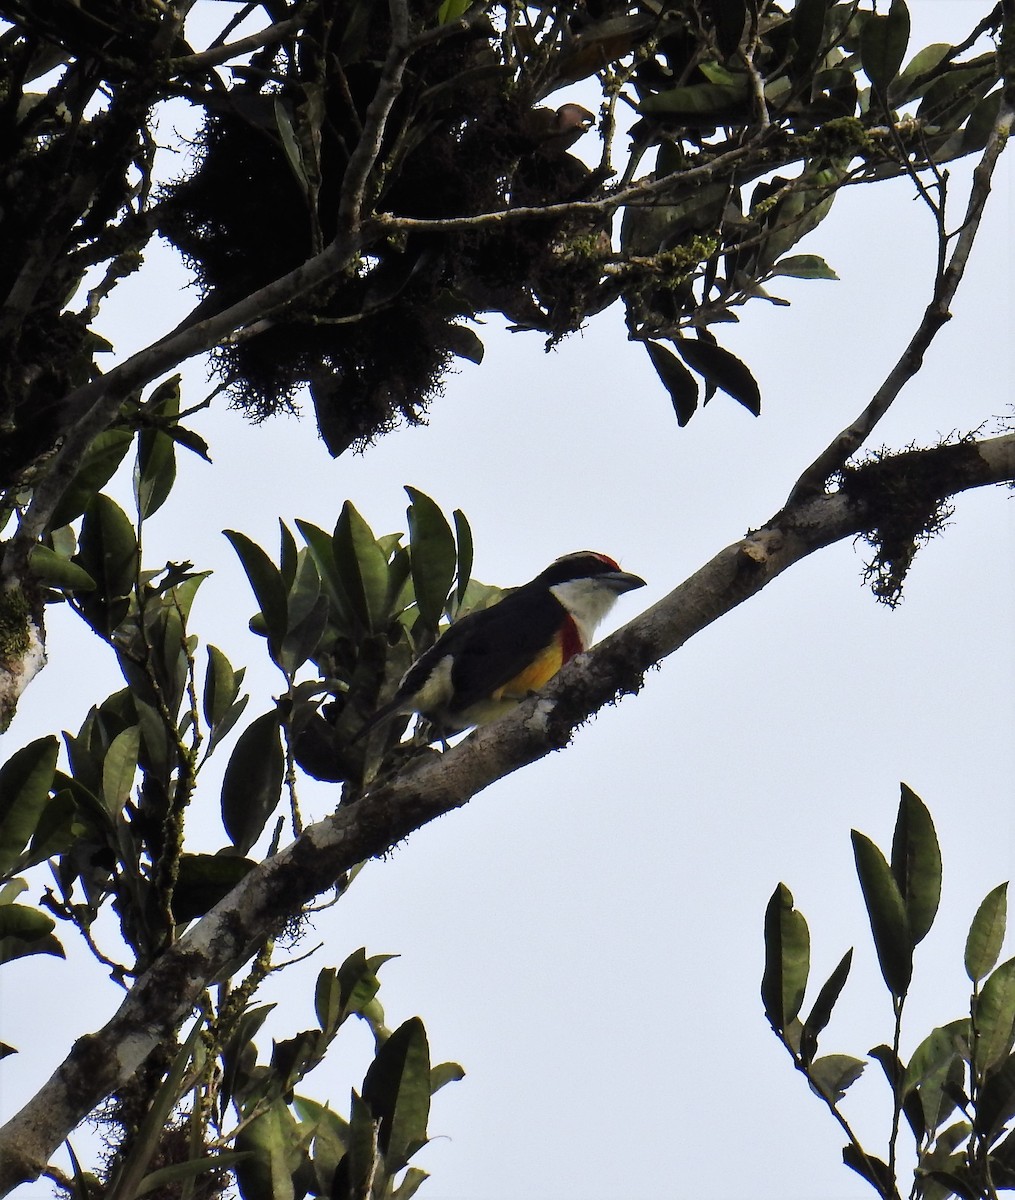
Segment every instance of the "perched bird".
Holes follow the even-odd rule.
[[[357,739],[396,714],[421,713],[447,734],[493,720],[548,682],[567,661],[590,646],[596,628],[612,608],[620,594],[646,585],[644,579],[621,570],[618,564],[606,555],[585,551],[564,555],[527,584],[514,589],[488,608],[472,612],[458,620],[407,670],[392,700],[371,717],[357,735]]]

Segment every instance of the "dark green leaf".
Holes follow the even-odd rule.
[[[987,1078],[980,1092],[974,1119],[974,1129],[990,1141],[994,1141],[1005,1125],[1015,1114],[1015,1055],[1010,1055]]]
[[[686,117],[688,125],[713,124],[722,124],[745,119],[749,111],[749,106],[746,76],[737,85],[719,85],[709,83],[678,87],[650,95],[641,101],[638,110],[644,114]]]
[[[280,530],[280,572],[286,589],[291,590],[295,581],[298,561],[298,552],[294,537],[284,522],[280,518],[279,522]]]
[[[176,479],[175,443],[167,433],[157,429],[147,428],[139,433],[137,458],[134,476],[134,490],[139,512],[143,520],[150,517],[162,506],[169,495]]]
[[[909,929],[905,905],[897,883],[881,851],[864,835],[854,830],[851,834],[857,871],[869,917],[874,941],[882,973],[888,987],[897,998],[906,994],[912,975],[913,942]]]
[[[250,1155],[236,1165],[235,1172],[242,1200],[297,1200],[290,1162],[291,1152],[297,1140],[298,1129],[295,1120],[281,1099],[275,1099],[262,1115],[240,1130],[235,1142],[236,1149]]]
[[[645,345],[652,364],[669,395],[679,426],[686,426],[698,405],[699,391],[697,382],[694,376],[674,354],[658,342],[647,341]]]
[[[934,1131],[955,1108],[955,1102],[949,1095],[949,1083],[956,1080],[961,1081],[964,1074],[964,1056],[968,1051],[968,1019],[943,1027],[934,1029],[913,1052],[900,1085],[902,1094],[907,1097],[915,1091],[919,1097],[926,1130]]]
[[[74,560],[95,582],[96,590],[82,598],[82,605],[87,621],[102,635],[109,636],[125,616],[129,606],[127,598],[133,590],[138,567],[138,546],[132,524],[120,507],[106,495],[100,493],[89,502],[82,526],[79,551]]]
[[[208,659],[203,697],[203,713],[206,722],[211,729],[219,724],[227,714],[238,695],[242,673],[233,670],[229,661],[223,652],[214,645],[208,644],[207,649]]]
[[[266,625],[272,657],[276,659],[287,628],[287,600],[286,589],[280,572],[264,550],[243,533],[225,529],[224,534],[235,550],[247,575]]]
[[[797,0],[793,10],[791,24],[792,34],[796,47],[792,63],[793,75],[798,75],[808,72],[814,65],[822,48],[824,37],[825,16],[830,0]]]
[[[852,1143],[843,1148],[842,1155],[844,1164],[851,1168],[875,1188],[879,1195],[893,1197],[897,1195],[895,1180],[893,1174],[885,1162],[856,1148]]]
[[[459,509],[454,509],[453,516],[455,527],[457,550],[456,592],[455,597],[456,609],[461,607],[471,576],[473,564],[473,541],[471,527],[464,513]]]
[[[691,368],[703,376],[711,383],[734,398],[756,416],[760,415],[761,399],[759,387],[751,372],[741,360],[728,351],[704,339],[681,338],[675,342],[677,350]]]
[[[736,53],[743,35],[747,17],[747,0],[707,0],[707,9],[714,24],[717,45],[724,59],[729,59]]]
[[[802,254],[784,258],[775,263],[771,269],[771,275],[808,279],[839,280],[838,274],[818,255]]]
[[[980,1077],[1011,1051],[1015,1034],[1015,959],[1009,959],[996,968],[983,985],[975,1004],[975,1027],[978,1035],[974,1047],[975,1062]]]
[[[36,740],[17,750],[0,769],[0,874],[5,874],[15,865],[34,834],[48,800],[53,781],[59,747],[57,738],[51,735]]]
[[[979,153],[985,146],[997,122],[1003,91],[999,89],[989,94],[977,104],[970,115],[963,131],[960,150],[961,154]]]
[[[910,934],[914,946],[924,938],[932,926],[940,900],[942,865],[940,850],[931,815],[921,800],[904,782],[901,786],[901,797],[892,849],[891,870],[904,901]]]
[[[971,981],[978,982],[992,970],[998,959],[1005,936],[1007,903],[1006,899],[1007,885],[1007,881],[992,889],[981,903],[974,918],[967,936],[964,959],[966,972]]]
[[[827,1025],[834,1007],[848,976],[851,964],[852,948],[843,957],[821,989],[813,1006],[803,1025],[800,1041],[800,1054],[804,1062],[810,1062],[816,1053],[818,1035]]]
[[[445,340],[452,353],[457,357],[466,359],[478,365],[482,363],[485,351],[484,345],[478,335],[472,329],[461,325],[453,324],[446,327],[445,334]]]
[[[876,90],[884,93],[897,75],[905,58],[910,32],[910,17],[905,0],[893,0],[886,16],[871,15],[864,25],[860,41],[860,53],[862,68]]]
[[[385,627],[388,615],[386,610],[388,575],[387,559],[377,542],[368,524],[350,502],[346,500],[337,523],[333,540],[333,555],[344,590],[357,617],[366,631],[375,632]]]
[[[183,854],[180,860],[176,885],[173,897],[173,915],[177,923],[184,923],[203,916],[237,885],[256,864],[251,859],[225,854]]]
[[[455,539],[450,526],[437,504],[428,496],[416,489],[407,485],[406,490],[411,502],[407,510],[411,571],[416,601],[421,619],[430,630],[436,631],[442,617],[455,576],[457,557]]]
[[[33,577],[52,587],[70,592],[88,591],[96,589],[95,580],[81,567],[68,558],[41,544],[37,544],[31,550],[29,560],[29,569]]]
[[[48,954],[65,958],[62,946],[52,932],[56,922],[49,916],[34,909],[14,903],[1,903],[0,908],[0,963],[36,954]]]
[[[173,441],[196,454],[207,462],[211,462],[208,445],[204,438],[191,430],[175,424],[170,426],[164,431]]]
[[[244,854],[253,846],[280,800],[284,771],[284,758],[277,712],[271,711],[255,719],[239,737],[226,767],[222,785],[221,804],[223,823],[231,841],[240,854]]]
[[[761,987],[761,993],[766,1016],[774,1029],[781,1034],[800,1011],[806,987],[809,969],[809,933],[804,916],[794,909],[792,895],[786,885],[779,883],[768,904],[765,916],[765,965]]]
[[[90,445],[82,460],[80,467],[58,503],[47,525],[47,529],[56,529],[73,521],[83,513],[92,499],[107,483],[125,456],[133,440],[133,433],[123,429],[112,429],[98,435]]]
[[[807,1076],[813,1090],[836,1105],[844,1097],[845,1091],[861,1076],[866,1064],[861,1060],[845,1054],[831,1054],[815,1060],[809,1066]]]
[[[295,523],[307,543],[330,601],[332,621],[347,627],[352,618],[353,612],[350,597],[337,567],[333,538],[320,528],[310,523],[297,519]]]
[[[426,1141],[430,1099],[430,1071],[429,1054],[425,1030],[419,1018],[411,1018],[398,1028],[380,1047],[364,1078],[362,1096],[378,1126],[378,1143],[388,1170],[392,1174],[406,1165],[409,1159]]]

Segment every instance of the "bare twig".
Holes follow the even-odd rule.
[[[1006,94],[980,161],[974,171],[965,218],[955,236],[955,245],[944,269],[938,272],[932,297],[910,342],[870,402],[854,421],[831,442],[797,480],[790,494],[788,504],[794,504],[823,491],[828,481],[861,447],[910,379],[921,369],[924,356],[940,329],[950,318],[950,306],[963,276],[991,187],[992,175],[1015,121],[1015,109]]]

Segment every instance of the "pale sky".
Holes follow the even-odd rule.
[[[891,1037],[891,1006],[875,961],[848,840],[853,826],[889,847],[902,778],[922,796],[935,817],[945,862],[939,923],[918,950],[903,1058],[932,1027],[962,1016],[969,997],[961,956],[968,923],[986,891],[1013,875],[1012,782],[1015,763],[1015,506],[1008,491],[961,496],[952,525],[918,555],[901,608],[889,613],[860,583],[865,547],[840,544],[799,565],[649,674],[642,694],[600,714],[566,750],[506,779],[369,867],[294,952],[324,948],[265,987],[262,999],[280,1001],[259,1048],[314,1024],[311,979],[356,948],[402,955],[380,972],[389,1026],[420,1014],[436,1061],[459,1060],[468,1074],[436,1097],[429,1127],[435,1140],[414,1160],[434,1176],[419,1194],[429,1200],[621,1200],[642,1196],[703,1200],[854,1200],[874,1193],[840,1163],[842,1135],[766,1026],[759,997],[764,905],[781,879],[811,924],[814,993],[850,944],[855,965],[821,1049],[858,1055]],[[934,254],[932,218],[904,182],[848,191],[803,248],[827,258],[841,282],[784,281],[789,310],[759,303],[716,334],[752,367],[763,389],[760,420],[720,394],[681,431],[641,348],[627,344],[619,311],[604,314],[548,356],[538,336],[508,335],[494,321],[479,330],[488,352],[481,368],[464,362],[423,428],[400,430],[363,455],[330,460],[308,418],[250,427],[222,407],[191,422],[210,442],[214,467],[182,454],[176,492],[145,530],[146,566],[187,558],[216,572],[200,591],[191,629],[248,668],[249,719],[267,710],[281,685],[245,624],[257,606],[221,529],[238,528],[277,553],[277,517],[331,526],[348,497],[379,533],[405,528],[405,482],[468,514],[476,538],[476,577],[507,586],[525,581],[561,553],[589,547],[612,555],[649,585],[619,601],[610,629],[662,596],[720,549],[776,512],[802,468],[864,405],[903,349],[927,301]],[[1012,158],[1007,154],[951,321],[873,439],[874,446],[930,445],[954,431],[995,430],[1012,411]],[[3,969],[3,1037],[22,1051],[0,1065],[0,1103],[12,1113],[63,1057],[73,1038],[102,1024],[120,1001],[116,990],[65,930],[68,963],[40,956]],[[121,682],[98,641],[66,612],[51,612],[49,668],[32,684],[3,749],[69,727]],[[168,254],[115,294],[100,328],[123,355],[170,328],[193,302]],[[344,1112],[369,1060],[366,1030],[351,1029],[301,1091]],[[880,1068],[871,1064],[846,1106],[869,1151],[884,1156],[891,1109]],[[985,7],[962,0],[918,0],[911,48],[960,39]],[[193,821],[201,850],[221,846],[217,774],[199,794]],[[324,816],[338,799],[333,788],[307,780],[300,791],[306,816]],[[963,212],[968,165],[953,168],[952,228]],[[185,372],[185,405],[203,397],[206,371],[198,362]],[[18,1191],[21,1198],[50,1195],[43,1182]]]

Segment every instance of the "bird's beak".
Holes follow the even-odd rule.
[[[618,595],[639,588],[646,586],[646,581],[637,575],[621,571],[615,571],[598,576],[598,581],[607,583]]]

